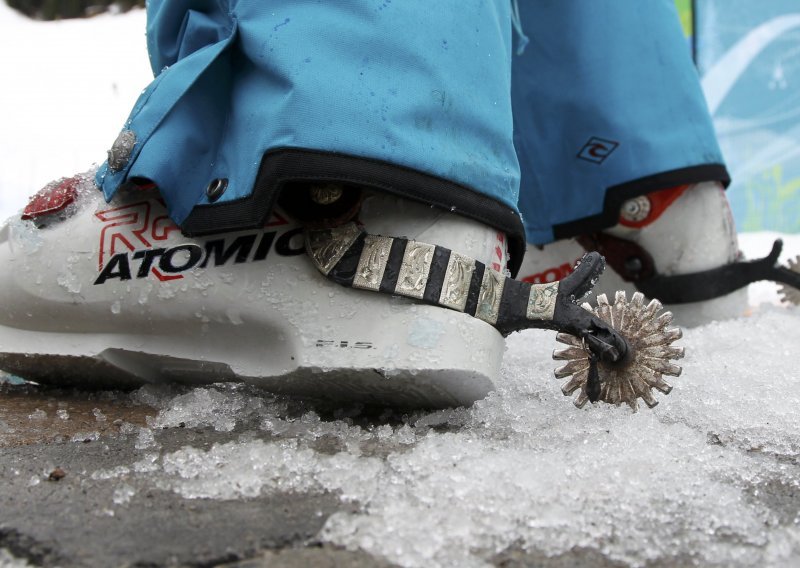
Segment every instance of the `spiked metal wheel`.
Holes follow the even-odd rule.
[[[597,308],[584,303],[583,307],[606,322],[625,338],[629,345],[629,351],[624,361],[612,366],[601,361],[597,362],[601,390],[599,400],[617,405],[627,402],[635,411],[638,407],[637,399],[641,398],[651,408],[658,403],[652,392],[653,387],[667,395],[673,388],[662,379],[662,375],[679,376],[682,368],[670,361],[684,357],[684,348],[671,346],[673,342],[681,338],[683,334],[679,328],[668,328],[673,319],[670,311],[659,314],[664,306],[656,299],[645,305],[643,293],[635,292],[629,302],[624,291],[618,291],[612,306],[604,294],[597,297]],[[568,396],[580,389],[580,393],[573,402],[580,409],[588,401],[587,386],[590,368],[589,353],[581,339],[561,332],[556,339],[570,347],[553,352],[553,359],[569,361],[554,372],[558,379],[572,377],[562,387],[562,392]]]
[[[781,284],[778,291],[782,294],[782,301],[800,306],[800,290],[786,284]],[[800,273],[800,255],[793,259],[789,259],[788,264],[789,264],[788,268],[795,272]]]

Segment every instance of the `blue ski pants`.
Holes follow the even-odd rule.
[[[279,194],[297,182],[334,181],[361,185],[453,210],[509,233],[513,258],[520,262],[525,241],[539,244],[616,224],[620,203],[631,197],[673,185],[717,179],[727,183],[727,174],[672,0],[336,0],[148,0],[147,43],[155,79],[139,98],[97,179],[108,200],[130,179],[145,178],[158,184],[173,219],[190,235],[260,225],[271,211]]]

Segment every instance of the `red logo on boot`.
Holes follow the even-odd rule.
[[[143,245],[147,248],[152,248],[154,242],[165,241],[173,231],[178,231],[179,227],[169,218],[161,204],[155,201],[146,201],[97,212],[95,216],[106,224],[100,232],[99,270],[105,266],[107,251],[109,257],[113,257],[116,253],[124,250],[134,252]],[[183,275],[165,275],[155,267],[151,267],[151,272],[161,281],[181,279]],[[153,212],[154,207],[159,210]]]

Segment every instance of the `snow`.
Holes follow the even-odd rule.
[[[403,566],[480,566],[507,549],[535,550],[554,557],[580,548],[600,551],[606,558],[638,567],[652,562],[730,566],[785,565],[800,559],[800,517],[795,499],[782,506],[758,494],[792,495],[800,490],[798,408],[800,402],[795,365],[798,310],[767,305],[746,318],[687,330],[680,343],[688,348],[682,376],[671,381],[675,388],[653,411],[601,406],[578,410],[560,392],[550,355],[555,343],[551,333],[530,331],[510,337],[500,389],[471,408],[390,415],[371,421],[357,415],[323,418],[312,408],[236,385],[174,391],[148,387],[133,396],[161,407],[153,427],[208,427],[234,435],[206,450],[190,447],[159,454],[147,471],[163,487],[189,499],[243,499],[273,492],[335,492],[342,501],[357,504],[357,512],[334,514],[319,535],[325,541],[351,549],[362,549]]]
[[[585,549],[629,565],[789,566],[800,562],[799,375],[797,368],[800,309],[779,306],[775,285],[764,283],[749,287],[750,316],[686,330],[679,344],[686,347],[683,376],[670,380],[675,388],[654,410],[589,405],[580,411],[560,391],[551,354],[556,345],[553,333],[530,331],[510,336],[499,389],[472,408],[371,417],[347,408],[330,412],[240,386],[215,386],[190,389],[146,387],[127,396],[160,409],[148,427],[123,429],[142,452],[140,461],[91,474],[96,480],[147,475],[162,487],[189,499],[243,499],[272,492],[332,492],[355,508],[329,517],[318,538],[349,549],[361,549],[402,566],[482,566],[510,551],[534,551],[551,557]],[[0,107],[0,216],[6,217],[23,206],[27,197],[51,179],[80,171],[101,159],[149,75],[143,46],[143,12],[79,22],[46,24],[28,22],[0,3],[0,70],[7,79]],[[176,427],[207,428],[229,436],[206,450],[187,446],[171,452],[160,448],[157,431]],[[749,258],[765,256],[777,234],[742,234],[742,245]],[[116,490],[110,508],[141,498],[130,484]],[[800,235],[784,235],[787,254],[800,251]],[[0,550],[0,566],[14,561]]]
[[[0,70],[4,79],[0,95],[0,219],[4,219],[25,205],[28,198],[51,180],[85,171],[93,163],[103,161],[140,92],[152,78],[146,54],[144,11],[136,10],[121,16],[102,15],[91,19],[62,22],[36,22],[26,19],[0,1]]]
[[[16,557],[11,554],[11,552],[4,548],[0,548],[0,568],[26,568],[34,566],[30,564],[27,561]]]

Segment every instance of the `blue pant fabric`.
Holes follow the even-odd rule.
[[[146,178],[157,183],[174,220],[191,234],[259,224],[274,204],[276,195],[289,181],[339,178],[455,210],[538,245],[575,232],[615,224],[620,200],[666,186],[727,177],[696,75],[670,0],[526,0],[520,4],[521,25],[531,42],[520,56],[513,53],[512,4],[509,0],[336,0],[149,0],[147,38],[154,79],[136,104],[122,131],[135,142],[113,166],[104,163],[96,179],[108,199],[132,178]],[[215,180],[226,180],[222,195],[206,192]]]
[[[512,84],[514,119],[514,140],[522,170],[519,206],[522,210],[528,242],[540,244],[616,225],[622,201],[645,193],[677,185],[715,180],[728,184],[729,180],[700,84],[672,0],[537,0],[520,3],[521,20],[531,41],[522,56],[512,58]]]

